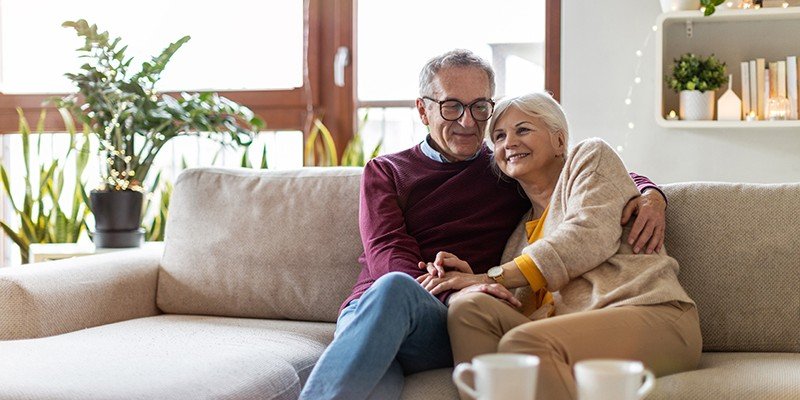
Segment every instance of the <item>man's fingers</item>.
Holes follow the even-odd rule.
[[[640,213],[635,219],[628,238],[628,244],[632,245],[635,243],[636,239],[640,237],[642,231],[645,227],[647,222],[646,218]]]
[[[450,289],[450,285],[451,281],[446,281],[440,283],[433,288],[430,292],[434,296],[440,293]]]
[[[420,283],[424,282],[430,275],[426,273],[426,274],[421,275],[418,277],[416,279],[417,282]]]
[[[648,222],[642,230],[635,245],[634,244],[633,252],[637,254],[644,249],[646,245],[653,235],[654,233],[654,225],[652,222]]]
[[[663,242],[664,236],[664,231],[663,227],[658,227],[660,228],[655,229],[653,235],[648,244],[646,251],[647,254],[651,254],[658,249]]]
[[[466,261],[461,260],[456,257],[449,257],[444,259],[442,263],[443,267],[448,267],[453,268],[460,272],[467,273],[472,273],[471,267],[469,265]]]
[[[621,225],[627,224],[630,218],[634,213],[637,209],[638,203],[637,199],[633,199],[627,203],[623,210],[621,221]]]

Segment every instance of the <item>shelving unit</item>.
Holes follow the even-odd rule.
[[[790,55],[800,56],[800,7],[769,8],[742,10],[719,9],[713,16],[704,17],[700,11],[681,11],[661,14],[657,20],[656,59],[656,98],[655,117],[658,124],[664,128],[720,129],[743,128],[751,129],[770,128],[800,128],[800,120],[780,121],[673,121],[663,118],[670,111],[679,109],[678,95],[664,84],[664,78],[672,72],[673,60],[688,52],[704,56],[712,54],[727,64],[728,74],[733,74],[733,90],[741,98],[741,83],[740,62],[762,57],[769,61],[784,59]],[[726,87],[717,91],[716,100],[725,91]]]

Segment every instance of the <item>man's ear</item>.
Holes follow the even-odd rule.
[[[421,98],[417,98],[416,101],[416,107],[421,119],[422,123],[427,126],[429,125],[429,122],[427,114],[427,110],[425,106],[424,100]]]

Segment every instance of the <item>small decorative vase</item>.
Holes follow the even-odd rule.
[[[687,10],[700,10],[700,0],[660,0],[662,11],[666,13],[667,12]]]
[[[679,112],[681,120],[697,121],[704,120],[713,120],[715,104],[715,92],[711,90],[703,92],[695,90],[684,90],[680,92],[680,103]]]

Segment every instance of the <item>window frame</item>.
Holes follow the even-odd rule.
[[[357,80],[355,67],[358,54],[356,46],[356,30],[357,0],[304,0],[304,26],[307,39],[304,45],[304,83],[302,87],[284,90],[218,91],[218,93],[250,108],[265,121],[267,130],[300,130],[307,137],[315,118],[320,118],[331,132],[340,155],[353,135],[357,126],[357,111],[359,107],[413,107],[413,101],[399,101],[359,102],[356,92]],[[37,120],[42,109],[48,110],[44,129],[49,132],[64,131],[64,124],[54,107],[41,104],[51,97],[66,95],[62,93],[34,94],[0,94],[0,134],[18,132],[17,107],[22,107],[28,120]],[[560,74],[561,0],[546,0],[545,51],[545,90],[552,92],[555,99],[560,101]],[[334,85],[333,62],[337,51],[341,46],[350,50],[350,59],[344,70],[345,81],[342,87]],[[171,95],[179,94],[174,92],[166,92]]]

